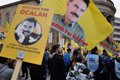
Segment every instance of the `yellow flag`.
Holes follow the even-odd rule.
[[[77,43],[81,46],[81,45],[85,47],[86,49],[90,50],[96,46],[96,45],[102,41],[113,32],[113,28],[107,21],[96,6],[95,5],[92,0],[90,0],[90,3],[87,9],[84,13],[76,22],[77,25],[75,26],[79,25],[75,31],[74,24],[75,22],[74,20],[72,24],[72,20],[70,24],[71,24],[72,27],[66,27],[69,25],[65,25],[66,22],[65,21],[67,12],[69,12],[68,10],[69,7],[72,7],[69,10],[75,10],[77,9],[73,9],[72,5],[70,4],[73,4],[72,1],[82,1],[80,0],[72,0],[71,2],[68,0],[44,0],[42,4],[43,7],[47,7],[55,9],[54,10],[54,14],[52,23],[51,28],[52,28],[57,31],[69,38]],[[73,14],[74,14],[74,12],[70,13]],[[81,6],[79,5],[78,5],[79,7]],[[78,15],[77,17],[79,17]],[[76,14],[75,15],[76,17]]]
[[[102,53],[104,49],[102,46],[98,45],[97,44],[97,49]],[[113,53],[105,49],[107,51],[108,55],[110,55],[112,58],[114,56]],[[101,54],[100,53],[100,55],[101,55]]]
[[[111,52],[107,50],[106,50],[109,56],[110,55],[112,57],[114,57],[114,54]]]
[[[3,32],[4,34],[4,29],[1,25],[0,28],[0,44],[3,44],[4,42],[4,38],[3,40],[4,35]]]
[[[65,52],[67,52],[68,45],[69,43],[67,38],[64,46],[65,48]]]
[[[117,50],[120,51],[120,44],[117,45]]]
[[[9,23],[8,22],[7,20],[5,24],[5,29],[9,29],[10,27]]]
[[[104,48],[99,45],[97,45],[97,49],[101,52],[103,52]]]
[[[80,46],[72,40],[71,39],[71,43],[74,48],[78,48]]]

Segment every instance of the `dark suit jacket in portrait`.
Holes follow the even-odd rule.
[[[63,34],[68,37],[73,39],[73,37],[71,36],[69,36],[65,33],[66,31],[67,30],[73,34],[76,34],[77,36],[78,37],[85,42],[85,35],[83,30],[81,26],[76,22],[72,22],[69,24],[65,24],[64,21],[64,16],[57,14],[55,14],[52,21],[52,28]],[[84,45],[81,43],[79,43],[79,45]]]

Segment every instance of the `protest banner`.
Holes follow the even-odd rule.
[[[4,44],[4,41],[8,32],[10,28],[10,26],[7,21],[5,27],[0,26],[0,44]]]
[[[3,44],[5,37],[5,29],[4,28],[0,26],[0,44]]]
[[[103,50],[106,50],[109,56],[113,57],[113,54],[105,49],[100,45],[100,44],[96,46],[99,52],[99,55],[102,55],[103,54]]]
[[[6,29],[4,27],[0,26],[0,54],[2,49],[2,48],[5,41],[6,35]]]
[[[118,55],[118,51],[120,51],[120,45],[119,47],[120,44],[119,43],[115,41],[111,42],[107,39],[105,40],[104,41],[100,43],[100,47],[101,46],[108,51],[109,51],[110,55],[114,56],[117,55]]]
[[[5,45],[4,45],[2,50],[0,54],[0,56],[9,58],[13,59],[17,59],[16,58],[19,52],[20,53],[24,53],[24,56],[23,61],[36,64],[41,64],[47,40],[48,35],[50,28],[53,12],[54,11],[50,9],[45,7],[36,6],[26,5],[21,5],[23,4],[19,5],[16,11],[16,13],[14,17],[12,22],[11,27],[8,33],[10,35],[6,36],[5,43]]]
[[[110,36],[105,39],[105,40],[100,43],[101,46],[105,49],[112,53],[113,55],[117,55],[117,52],[120,51],[120,47],[119,46],[120,44],[116,41],[113,39],[113,34],[110,35]]]
[[[52,22],[51,27],[52,28],[57,31],[59,32],[68,38],[74,41],[80,45],[78,46],[84,46],[86,49],[91,50],[93,48],[107,37],[113,32],[113,27],[107,21],[102,14],[94,4],[92,0],[90,0],[90,4],[89,2],[83,3],[85,2],[81,0],[43,0],[42,7],[46,6],[54,9],[54,14]],[[86,3],[89,3],[87,8],[87,6]]]

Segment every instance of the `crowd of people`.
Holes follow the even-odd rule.
[[[47,48],[46,47],[44,55],[42,65],[37,65],[29,63],[23,62],[22,67],[22,75],[19,76],[24,77],[26,78],[24,79],[28,79],[28,69],[30,74],[31,80],[46,80],[47,77],[50,76],[50,80],[120,80],[120,56],[118,55],[115,57],[113,57],[109,56],[105,49],[104,51],[103,49],[103,53],[100,55],[99,56],[97,47],[94,48],[90,51],[84,51],[83,55],[82,53],[81,55],[81,49],[79,48],[75,48],[74,50],[69,47],[68,48],[66,52],[62,50],[64,49],[58,44],[52,46],[51,50],[50,50]],[[0,58],[0,80],[10,80],[13,73],[14,68],[15,64],[15,61],[13,60],[8,59],[1,57]]]

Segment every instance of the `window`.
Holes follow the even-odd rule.
[[[120,32],[120,29],[114,29],[114,32]]]
[[[120,38],[120,35],[114,35],[114,38]]]
[[[120,26],[120,23],[114,23],[115,26]]]

